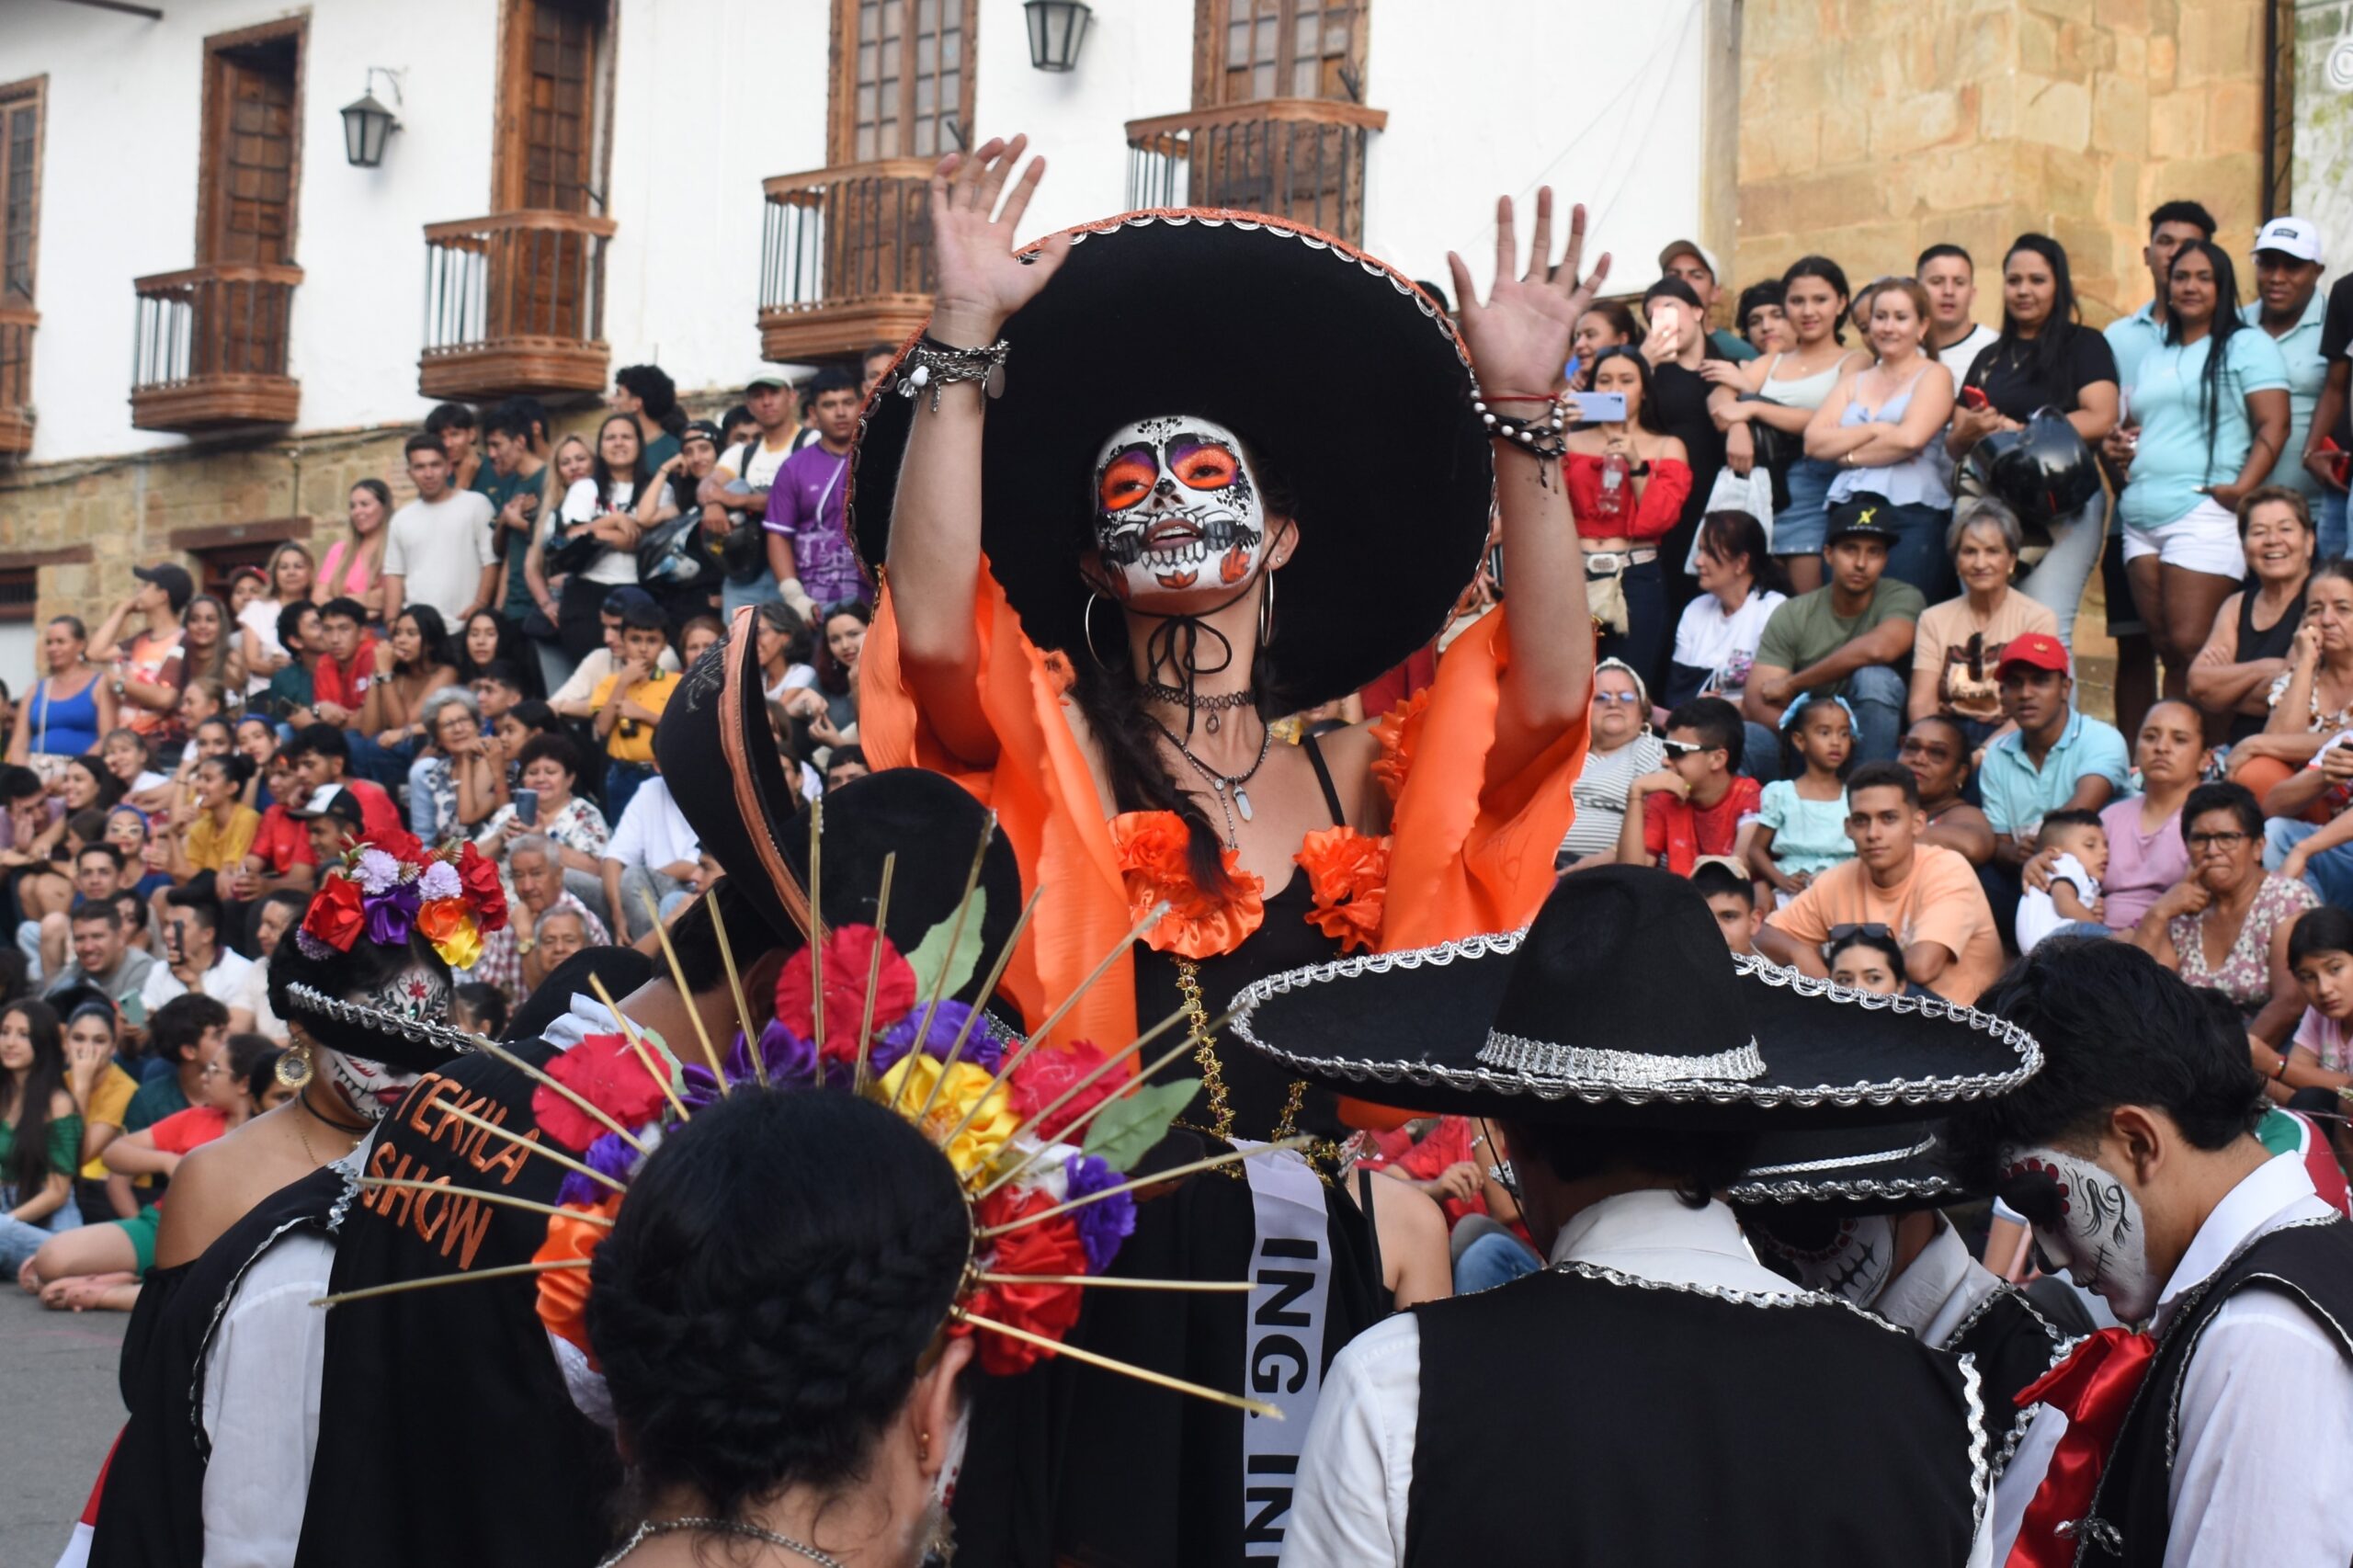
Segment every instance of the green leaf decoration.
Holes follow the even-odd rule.
[[[1112,1170],[1127,1173],[1165,1135],[1170,1125],[1190,1101],[1201,1083],[1190,1078],[1137,1086],[1097,1114],[1086,1130],[1082,1153],[1100,1156]]]
[[[971,983],[982,955],[982,935],[987,913],[986,889],[976,886],[954,952],[949,952],[949,939],[957,922],[953,913],[928,930],[913,952],[905,955],[915,977],[918,1005],[926,1004],[934,994],[951,999]],[[936,983],[944,968],[946,975],[945,986]]]

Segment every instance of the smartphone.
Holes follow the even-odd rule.
[[[536,790],[529,788],[516,788],[511,797],[515,811],[515,820],[523,826],[536,826],[538,822],[539,798]]]
[[[1576,395],[1577,413],[1587,422],[1623,422],[1627,417],[1626,398],[1624,392],[1589,392]]]
[[[134,1028],[143,1028],[147,1020],[147,1012],[143,995],[138,993],[133,993],[122,998],[119,1004],[119,1010],[125,1024]]]
[[[1975,386],[1965,386],[1960,391],[1959,399],[1963,406],[1974,412],[1983,412],[1988,405],[1988,399],[1983,389]]]

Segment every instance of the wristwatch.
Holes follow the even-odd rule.
[[[538,944],[535,937],[518,937],[516,945],[516,950],[518,957],[527,956],[535,950]]]

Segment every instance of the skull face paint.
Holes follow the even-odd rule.
[[[2156,1306],[2160,1282],[2152,1278],[2147,1256],[2145,1226],[2140,1204],[2122,1181],[2092,1161],[2042,1145],[2008,1152],[1998,1188],[2000,1197],[2030,1222],[2036,1245],[2052,1269],[2063,1269],[2077,1285],[2105,1298],[2120,1322],[2133,1324],[2147,1320]]]
[[[356,1113],[369,1122],[378,1122],[390,1116],[421,1075],[414,1072],[397,1072],[382,1064],[329,1049],[320,1051],[326,1077]]]
[[[1896,1247],[1893,1218],[1876,1214],[1872,1216],[1816,1220],[1810,1217],[1778,1216],[1768,1224],[1754,1224],[1750,1232],[1759,1250],[1789,1265],[1803,1289],[1839,1297],[1858,1306],[1869,1307],[1875,1301],[1893,1276]]]
[[[1115,431],[1098,452],[1096,467],[1096,540],[1120,597],[1136,599],[1200,588],[1234,590],[1260,566],[1267,535],[1263,507],[1238,437],[1220,424],[1188,415],[1139,420]]]

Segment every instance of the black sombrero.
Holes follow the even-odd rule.
[[[1753,957],[1728,955],[1705,903],[1687,881],[1651,868],[1606,867],[1564,876],[1528,929],[1395,953],[1363,955],[1264,978],[1234,998],[1236,1036],[1300,1075],[1359,1097],[1427,1109],[1556,1121],[1733,1128],[1918,1120],[1926,1108],[2009,1092],[2040,1067],[2040,1050],[2026,1030],[1994,1016],[1931,997],[1887,997],[1811,978]]]
[[[1868,1126],[1776,1129],[1762,1135],[1749,1170],[1726,1191],[1727,1199],[1768,1219],[1776,1215],[1814,1214],[1856,1215],[1894,1213],[1966,1202],[1984,1194],[1972,1188],[1950,1165],[1939,1121],[1915,1120]]]
[[[789,950],[803,944],[809,915],[810,807],[785,774],[767,714],[748,608],[738,611],[729,637],[697,662],[666,708],[654,739],[662,773],[675,801],[732,885]],[[828,793],[822,824],[819,893],[826,924],[874,923],[885,858],[897,852],[886,930],[904,953],[956,913],[989,816],[978,801],[946,777],[914,767],[878,771]],[[1003,832],[992,832],[962,944],[973,943],[992,960],[1010,934],[1023,900],[1017,861]]]
[[[1301,545],[1279,575],[1270,668],[1279,709],[1294,711],[1349,692],[1398,664],[1434,637],[1475,567],[1487,532],[1494,477],[1488,437],[1472,409],[1469,358],[1445,312],[1404,275],[1336,239],[1290,221],[1255,213],[1188,210],[1134,212],[1071,230],[1074,246],[1053,280],[1006,324],[1005,389],[985,413],[982,539],[992,569],[1034,643],[1083,659],[1087,588],[1076,566],[1093,542],[1091,478],[1099,446],[1120,425],[1158,414],[1194,413],[1232,427],[1295,496]],[[891,378],[868,403],[851,459],[848,501],[852,534],[870,571],[883,564],[902,453],[927,399],[896,396]],[[1408,539],[1423,545],[1415,570],[1400,571],[1385,547]]]

